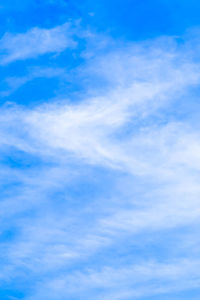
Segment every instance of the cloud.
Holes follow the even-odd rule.
[[[74,274],[64,277],[56,278],[46,283],[46,291],[49,290],[48,299],[59,299],[63,297],[82,297],[82,299],[93,299],[94,295],[98,299],[110,299],[114,300],[123,299],[137,299],[141,297],[146,297],[158,295],[167,294],[170,292],[176,292],[181,290],[185,290],[184,284],[191,288],[198,287],[199,281],[198,279],[199,275],[199,261],[191,260],[179,260],[171,264],[170,262],[162,263],[157,263],[153,261],[133,265],[125,266],[118,268],[105,267],[99,271],[87,270],[85,274],[81,274],[80,272],[75,272]],[[35,296],[40,300],[44,296],[43,283],[42,287],[38,294],[33,297],[28,298],[33,300]],[[98,294],[94,291],[98,289]],[[79,284],[77,287],[77,281],[78,280]]]
[[[34,110],[25,109],[24,111],[17,108],[16,114],[7,112],[7,116],[14,119],[10,122],[22,122],[27,131],[27,139],[31,139],[33,150],[35,141],[37,150],[40,154],[44,150],[53,153],[70,153],[90,163],[114,166],[136,173],[151,172],[155,151],[157,151],[157,158],[165,159],[161,144],[165,143],[165,150],[173,146],[175,134],[184,136],[179,139],[191,138],[194,145],[198,133],[190,133],[190,125],[175,119],[177,111],[173,111],[174,121],[169,121],[163,110],[170,110],[171,105],[176,105],[191,88],[197,86],[200,79],[197,64],[190,59],[185,60],[185,53],[180,49],[164,49],[157,45],[157,52],[153,43],[147,54],[142,44],[140,51],[135,45],[101,57],[97,60],[89,62],[86,66],[85,74],[92,73],[91,77],[102,76],[109,86],[104,90],[100,88],[93,91],[92,96],[87,93],[78,104],[70,104],[69,100],[38,107]],[[151,124],[154,116],[161,125]],[[180,130],[181,126],[188,127],[188,134],[183,133],[186,129]],[[123,134],[129,126],[129,134]],[[147,154],[152,157],[147,162]],[[91,62],[95,71],[91,71]],[[154,170],[162,170],[158,162],[159,167]],[[179,145],[179,149],[173,151],[182,151]],[[163,125],[162,118],[166,118]],[[28,142],[21,139],[21,143]],[[153,143],[156,137],[157,144]],[[184,147],[190,147],[184,143]],[[112,75],[117,73],[117,77]],[[130,154],[128,149],[132,149]],[[143,153],[145,157],[140,157]]]
[[[65,23],[65,24],[54,28],[48,29],[43,29],[35,27],[31,29],[25,33],[14,34],[10,33],[5,34],[0,41],[0,49],[2,56],[1,63],[2,65],[10,63],[17,60],[22,60],[30,58],[35,58],[41,55],[48,53],[59,53],[63,51],[67,48],[73,48],[76,46],[76,42],[73,39],[72,34],[72,30],[69,23]]]
[[[9,169],[2,160],[2,168],[13,187],[9,193],[5,194],[0,204],[0,211],[9,221],[9,226],[17,231],[12,242],[8,240],[4,245],[7,260],[2,262],[3,273],[1,278],[3,283],[16,279],[19,287],[25,283],[34,284],[35,288],[27,294],[27,299],[61,299],[67,296],[90,299],[129,299],[190,289],[197,287],[199,272],[199,253],[192,256],[194,246],[199,244],[198,235],[189,235],[193,242],[190,246],[180,248],[182,230],[199,226],[199,156],[200,140],[198,122],[193,118],[196,107],[196,88],[200,83],[199,62],[195,60],[185,46],[178,45],[173,38],[166,38],[164,43],[160,40],[124,46],[102,54],[95,58],[91,56],[83,66],[77,69],[76,79],[85,82],[86,91],[76,103],[67,100],[30,108],[15,106],[1,108],[0,131],[1,152],[3,157],[19,155],[17,161],[21,163],[22,171],[13,161]],[[170,245],[166,239],[167,233],[174,238]],[[188,117],[187,106],[188,101],[193,108]],[[95,86],[91,84],[92,80],[106,83]],[[27,168],[26,161],[34,162]],[[79,289],[77,289],[77,277],[79,282]],[[97,296],[95,290],[101,291]]]

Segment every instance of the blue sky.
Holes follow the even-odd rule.
[[[123,0],[108,1],[76,0],[8,0],[0,2],[0,99],[1,103],[0,126],[1,157],[0,164],[1,195],[0,208],[0,300],[7,300],[95,300],[198,300],[200,291],[200,222],[200,189],[199,182],[200,160],[200,102],[199,98],[200,84],[200,3],[196,0],[171,1],[161,0]]]

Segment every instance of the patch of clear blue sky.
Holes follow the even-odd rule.
[[[73,1],[67,0],[49,1],[35,0],[19,1],[9,0],[5,2],[2,1],[0,14],[1,16],[1,33],[8,31],[16,32],[28,30],[32,26],[51,27],[64,22],[69,19],[81,19],[84,25],[95,28],[99,31],[108,31],[114,35],[133,40],[138,39],[143,39],[159,35],[168,34],[181,34],[189,27],[199,25],[199,13],[200,5],[198,1],[192,0],[175,1],[159,0],[129,0],[101,1],[83,0]]]

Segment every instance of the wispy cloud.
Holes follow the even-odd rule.
[[[35,158],[37,168],[33,165],[22,171],[15,165],[6,169],[8,175],[15,170],[10,180],[14,186],[18,179],[20,185],[4,197],[0,205],[1,213],[9,219],[11,227],[17,228],[14,244],[5,242],[7,269],[3,261],[2,282],[9,282],[11,276],[17,278],[18,271],[23,273],[18,282],[19,286],[26,279],[26,270],[35,278],[42,275],[42,283],[36,284],[27,299],[61,299],[65,297],[88,299],[134,299],[147,296],[198,287],[199,267],[199,257],[197,253],[191,258],[191,249],[199,242],[197,236],[192,236],[193,243],[182,249],[175,238],[169,247],[169,254],[156,259],[152,249],[143,261],[134,247],[137,243],[138,251],[145,252],[145,243],[149,243],[151,249],[163,247],[165,234],[174,228],[180,239],[182,227],[199,226],[199,158],[200,140],[198,123],[194,117],[196,92],[194,88],[200,84],[199,64],[188,50],[187,43],[183,46],[176,43],[173,38],[166,38],[164,43],[160,40],[125,46],[107,53],[99,54],[98,58],[90,57],[80,71],[79,80],[85,80],[87,86],[96,78],[107,84],[105,89],[100,86],[89,88],[75,104],[68,99],[59,103],[44,104],[32,109],[16,106],[2,108],[0,136],[2,154],[9,150],[12,154]],[[185,107],[190,99],[192,109],[190,118],[186,113]],[[158,246],[156,242],[156,234],[161,240]],[[181,258],[177,259],[176,248]],[[122,254],[115,258],[116,251]],[[123,251],[128,251],[127,256],[123,256]],[[95,295],[96,289],[101,294]],[[77,290],[77,279],[80,285]],[[93,193],[98,188],[98,194]],[[84,186],[88,187],[86,192]]]
[[[72,29],[69,23],[64,24],[64,25],[49,29],[38,28],[36,27],[31,29],[25,33],[19,33],[15,34],[11,33],[6,33],[0,41],[1,63],[2,65],[10,63],[17,60],[22,60],[30,58],[35,58],[40,55],[43,55],[47,53],[59,53],[63,51],[67,48],[73,48],[77,45],[72,36]]]
[[[176,118],[176,111],[172,112],[174,116],[171,122],[163,110],[170,111],[172,105],[177,105],[183,95],[187,94],[190,88],[197,85],[200,79],[198,65],[189,59],[185,60],[186,53],[173,48],[165,50],[157,46],[157,52],[154,43],[147,54],[140,54],[144,51],[143,44],[140,50],[136,47],[126,49],[122,52],[105,55],[98,60],[93,61],[95,72],[94,77],[98,73],[110,84],[107,90],[97,89],[92,96],[83,96],[82,101],[77,104],[70,104],[68,100],[59,104],[42,105],[34,110],[22,110],[17,108],[11,113],[7,110],[7,115],[13,123],[22,122],[27,130],[29,138],[37,143],[37,151],[48,150],[54,152],[65,151],[86,159],[88,162],[113,165],[127,169],[132,172],[151,172],[147,169],[154,159],[154,154],[157,149],[157,159],[171,156],[171,163],[173,159],[169,147],[179,147],[179,150],[174,149],[174,156],[176,151],[183,151],[177,144],[183,143],[183,139],[191,138],[193,144],[197,143],[196,147],[198,148],[198,142],[194,140],[198,137],[198,133],[190,133],[191,126]],[[47,76],[48,71],[36,73],[36,76]],[[152,119],[155,115],[159,124],[152,124]],[[123,133],[129,126],[129,135]],[[180,139],[176,141],[173,137],[181,135]],[[146,155],[150,155],[151,160],[147,161]],[[56,70],[48,75],[57,74]],[[184,141],[185,148],[190,146]],[[110,64],[109,68],[102,66]],[[119,74],[116,78],[112,74]],[[85,73],[88,73],[87,64]],[[159,163],[157,169],[161,170]],[[156,137],[157,143],[153,143]],[[143,158],[137,158],[143,154]],[[131,147],[132,151],[127,150]]]
[[[141,297],[145,298],[154,295],[160,295],[168,293],[170,291],[176,292],[180,290],[185,290],[185,284],[191,288],[197,288],[199,283],[199,261],[191,260],[184,260],[180,261],[168,262],[164,264],[151,261],[134,265],[118,268],[105,267],[101,271],[95,272],[91,270],[87,270],[85,274],[81,274],[80,272],[76,272],[72,275],[58,278],[46,283],[46,288],[49,292],[48,299],[59,299],[64,296],[71,297],[82,297],[82,299],[93,299],[94,295],[98,299],[110,299],[114,300],[129,299],[137,299]],[[36,297],[40,300],[44,295],[44,282]],[[99,292],[96,294],[97,288]],[[32,299],[36,296],[28,298]],[[79,284],[77,287],[77,280]]]

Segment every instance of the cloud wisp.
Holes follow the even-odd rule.
[[[30,108],[16,106],[2,108],[0,136],[2,156],[7,151],[20,157],[26,156],[26,161],[34,158],[36,163],[27,168],[22,159],[23,172],[12,162],[11,167],[6,169],[8,175],[15,170],[10,180],[14,186],[13,191],[5,195],[0,205],[1,211],[11,223],[10,227],[17,229],[13,243],[5,242],[7,269],[3,260],[2,282],[7,283],[15,277],[19,286],[33,279],[36,283],[34,288],[28,294],[27,299],[72,299],[134,299],[195,288],[198,284],[200,256],[196,254],[191,257],[190,253],[192,246],[178,247],[183,228],[199,227],[199,201],[200,191],[198,182],[200,138],[196,112],[196,94],[195,89],[200,84],[199,64],[192,56],[187,47],[177,44],[173,38],[166,38],[164,43],[159,40],[125,46],[103,54],[96,58],[92,57],[78,70],[81,74],[79,80],[83,80],[83,72],[86,79],[86,85],[96,78],[105,83],[106,88],[87,88],[87,92],[75,103],[71,103],[69,99],[62,101]],[[26,35],[8,36],[3,38],[3,44],[9,53],[4,59],[4,63],[36,56],[49,52],[60,52],[68,46],[67,41],[60,38],[65,37],[66,25],[49,31],[43,30],[40,36],[49,36],[33,53],[26,46],[23,53],[14,52],[12,46],[22,41],[27,42],[27,37],[34,45],[39,28],[29,31]],[[149,249],[159,248],[156,255],[151,251],[146,260],[137,253],[137,246],[140,253],[145,253],[145,243],[149,244]],[[163,238],[168,231],[175,238],[168,246]],[[197,235],[190,235],[195,245],[199,243]],[[191,108],[190,116],[186,115],[189,100]],[[163,247],[168,249],[169,254],[164,254]],[[26,275],[27,269],[31,275],[29,280]],[[156,243],[159,235],[160,240],[159,247]],[[59,37],[59,43],[52,42]],[[21,182],[16,189],[16,181]],[[80,283],[77,290],[77,277]],[[119,257],[115,258],[115,253],[119,253]],[[5,168],[3,160],[1,168]],[[122,256],[126,250],[128,255]]]
[[[6,33],[0,41],[1,61],[0,60],[1,65],[5,65],[18,60],[23,60],[31,58],[35,58],[41,55],[49,53],[59,53],[63,51],[67,48],[73,49],[72,48],[76,47],[76,43],[73,38],[73,31],[69,23],[53,28],[49,29],[38,28],[36,27],[31,29],[25,33],[14,34],[12,33]]]

